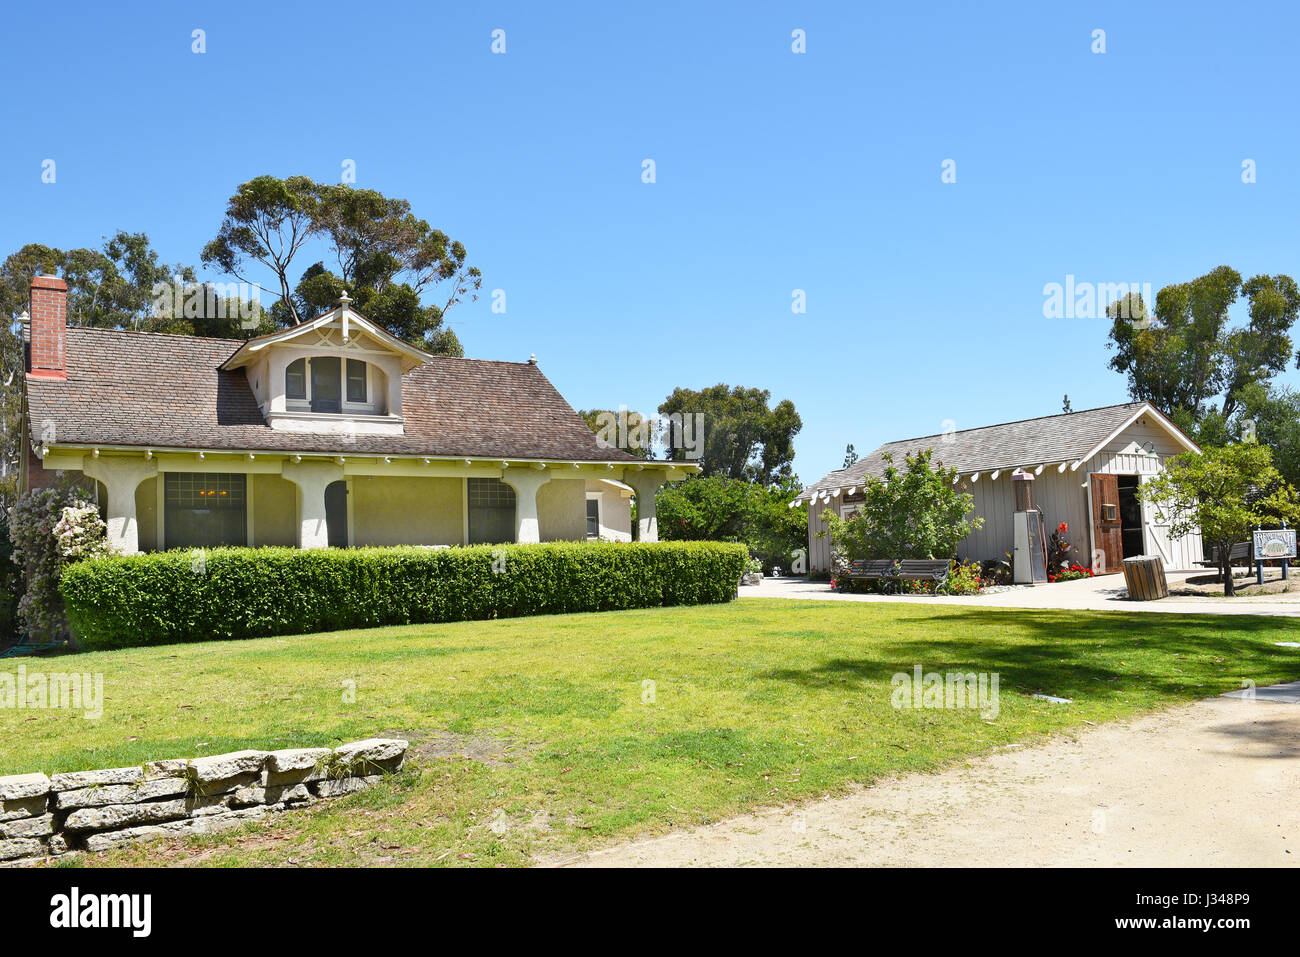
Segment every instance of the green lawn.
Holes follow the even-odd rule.
[[[407,736],[413,743],[412,767],[367,793],[225,835],[114,854],[113,863],[185,859],[209,863],[516,864],[540,852],[578,849],[601,841],[711,820],[756,806],[814,797],[892,773],[925,770],[1011,742],[1231,690],[1247,677],[1261,685],[1300,677],[1300,655],[1274,642],[1297,639],[1300,625],[1286,619],[748,599],[725,605],[419,626],[106,652],[24,662],[30,670],[103,672],[105,715],[97,722],[69,712],[0,710],[0,773],[76,770],[239,749],[323,745],[380,734]],[[1000,714],[990,722],[974,710],[904,710],[891,707],[891,675],[923,668],[1000,673]],[[1030,698],[1034,691],[1075,699],[1061,706]],[[355,682],[355,702],[346,700],[345,683]]]

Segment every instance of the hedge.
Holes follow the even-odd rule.
[[[705,542],[563,543],[460,547],[437,549],[401,546],[348,549],[226,548],[175,551],[87,560],[66,567],[59,584],[79,646],[99,649],[319,632],[368,627],[723,602],[734,597],[747,555],[743,545]]]

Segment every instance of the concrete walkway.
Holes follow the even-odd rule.
[[[1237,598],[1179,596],[1148,602],[1133,602],[1120,597],[1125,591],[1123,575],[1109,575],[1060,583],[1020,587],[1007,591],[971,596],[951,596],[840,594],[832,591],[827,583],[792,577],[777,579],[766,578],[758,586],[742,586],[739,591],[740,598],[768,598],[979,606],[983,607],[1129,611],[1186,614],[1244,614],[1300,617],[1300,593]],[[1205,572],[1169,572],[1168,577],[1171,587],[1187,578]]]
[[[1260,700],[1216,698],[1135,719],[1057,735],[1041,746],[1007,748],[935,774],[912,774],[882,781],[844,796],[761,812],[658,837],[538,862],[545,866],[611,867],[644,866],[1015,866],[1300,867],[1300,705]]]

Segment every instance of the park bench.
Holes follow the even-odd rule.
[[[901,579],[933,582],[933,593],[938,594],[941,589],[946,593],[950,566],[950,560],[901,560],[896,577]]]
[[[1253,568],[1253,547],[1251,542],[1243,542],[1232,545],[1229,555],[1229,566],[1243,564]],[[1208,546],[1205,559],[1196,563],[1201,566],[1218,569],[1220,564],[1215,546]]]
[[[857,560],[852,562],[848,575],[850,580],[880,580],[889,581],[895,579],[895,567],[896,563],[892,560]],[[843,591],[844,586],[840,586]]]
[[[879,580],[887,582],[905,580],[932,581],[936,595],[942,588],[946,593],[950,564],[949,560],[903,560],[899,561],[887,560],[857,560],[852,563],[847,575],[850,580]]]

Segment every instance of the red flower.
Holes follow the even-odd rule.
[[[1062,535],[1066,534],[1068,531],[1068,523],[1062,522],[1058,527],[1058,533]]]

